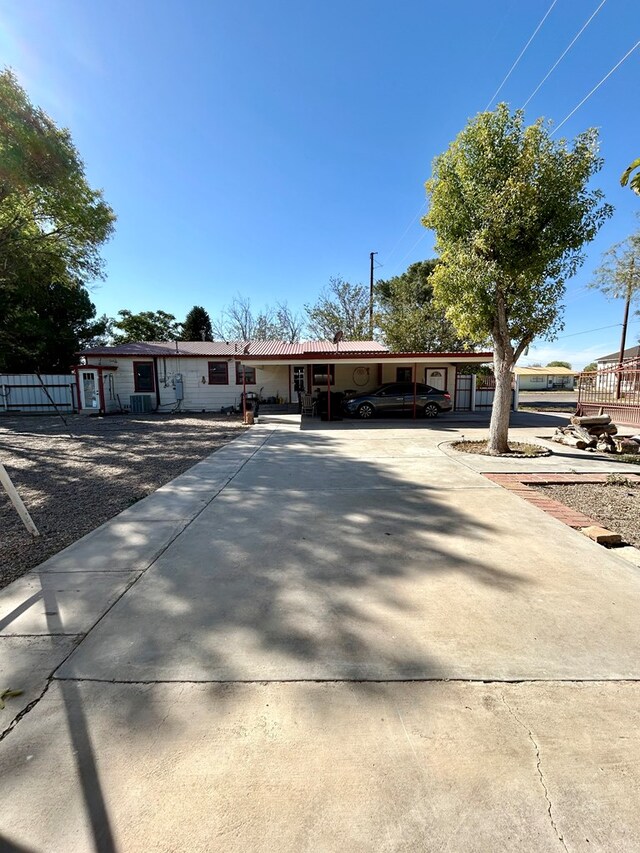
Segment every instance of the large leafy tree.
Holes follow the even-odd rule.
[[[437,265],[438,260],[426,260],[412,264],[403,274],[387,280],[380,280],[375,287],[378,306],[377,323],[391,351],[402,352],[436,351],[447,352],[469,349],[471,344],[459,336],[442,307],[434,304],[431,277]]]
[[[636,158],[628,167],[621,176],[620,181],[621,185],[625,186],[629,185],[633,192],[640,196],[640,158]]]
[[[182,338],[182,324],[176,321],[176,316],[161,310],[155,311],[145,311],[135,314],[125,308],[118,312],[118,319],[113,322],[112,327],[113,342],[117,345],[131,342],[144,341],[174,341]]]
[[[185,341],[213,341],[213,336],[212,325],[210,317],[207,311],[202,306],[194,306],[187,315],[182,327],[182,336]]]
[[[339,277],[331,277],[327,286],[323,289],[316,303],[312,305],[305,305],[308,328],[312,338],[320,340],[331,340],[338,331],[343,331],[345,340],[360,340],[369,338],[369,289],[361,284],[352,284]]]
[[[496,388],[492,412],[488,449],[491,454],[507,452],[512,370],[521,353],[538,337],[550,339],[562,328],[561,301],[566,281],[583,261],[583,248],[613,209],[603,202],[603,192],[589,187],[590,178],[601,168],[595,128],[578,135],[571,145],[565,139],[553,140],[543,119],[525,127],[523,111],[512,112],[502,103],[494,111],[481,113],[471,120],[446,151],[434,160],[432,177],[426,185],[430,208],[422,223],[436,232],[436,245],[441,261],[432,275],[434,294],[461,336],[480,341],[490,336],[493,344]]]
[[[570,362],[562,360],[555,360],[550,362],[545,366],[550,367],[563,367],[571,371],[572,367]]]
[[[83,164],[67,129],[59,129],[48,115],[33,105],[11,71],[5,70],[0,73],[0,308],[0,339],[9,352],[2,359],[15,370],[30,370],[46,366],[67,369],[87,327],[91,325],[95,312],[85,287],[88,282],[103,275],[100,248],[112,233],[115,217],[99,190],[92,189],[87,182]]]

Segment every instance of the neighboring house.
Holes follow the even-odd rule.
[[[514,373],[519,379],[519,390],[573,390],[575,386],[575,378],[579,373],[564,367],[514,367]]]
[[[327,342],[315,341],[293,344],[277,341],[231,342],[178,342],[129,343],[111,347],[97,347],[79,352],[84,363],[75,368],[81,411],[96,412],[159,410],[216,411],[229,406],[241,407],[244,380],[247,391],[267,402],[296,403],[298,391],[310,393],[317,389],[343,391],[367,391],[387,382],[419,381],[450,392],[455,406],[458,371],[465,366],[490,362],[493,353],[393,353],[376,341]]]
[[[619,350],[615,352],[595,359],[599,371],[617,367],[619,363]],[[623,360],[626,362],[630,360],[633,365],[634,360],[640,367],[640,346],[636,346],[625,349],[623,355]]]

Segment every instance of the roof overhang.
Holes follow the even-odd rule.
[[[271,357],[261,356],[239,356],[237,360],[248,366],[265,367],[272,365],[286,365],[298,363],[345,364],[381,363],[402,364],[481,364],[493,361],[493,352],[472,353],[466,352],[442,353],[396,353],[388,352],[356,353],[338,353],[329,354],[323,353],[294,355],[286,357],[278,356]]]

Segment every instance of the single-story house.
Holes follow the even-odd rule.
[[[245,342],[143,342],[91,348],[80,352],[82,363],[75,368],[80,412],[143,411],[219,411],[224,407],[241,407],[243,388],[263,401],[274,403],[296,403],[298,391],[312,394],[316,389],[361,392],[374,389],[385,382],[422,381],[450,393],[455,407],[469,408],[457,394],[459,372],[466,366],[483,364],[492,361],[492,352],[415,353],[393,353],[377,341],[342,341],[337,344],[325,341],[293,343],[269,340]]]
[[[520,367],[516,366],[513,371],[518,378],[520,390],[573,390],[575,386],[575,378],[579,373],[564,367]]]
[[[604,370],[617,367],[619,363],[619,350],[596,359],[596,362],[598,370]],[[640,345],[625,349],[623,353],[623,359],[625,362],[629,361],[633,364],[634,360],[640,367]]]

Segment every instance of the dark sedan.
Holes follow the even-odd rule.
[[[443,411],[450,411],[453,407],[450,394],[446,392],[425,384],[419,383],[415,386],[411,383],[389,383],[371,392],[359,394],[343,401],[343,411],[348,415],[368,419],[378,415],[401,413],[413,413],[415,388],[415,401],[417,414],[433,418]]]

